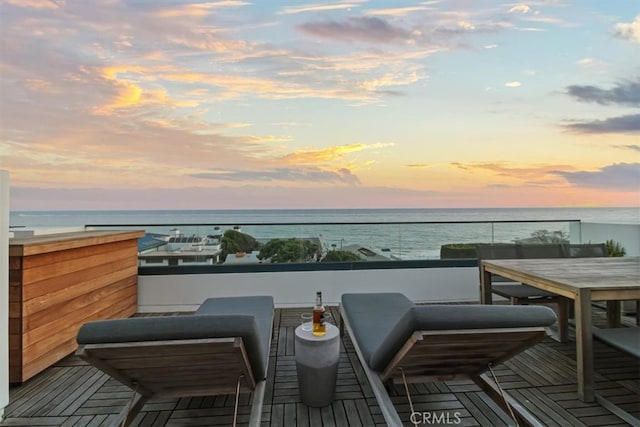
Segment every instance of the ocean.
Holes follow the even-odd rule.
[[[112,211],[10,211],[10,227],[34,229],[77,227],[97,225],[121,229],[143,229],[148,232],[169,234],[178,227],[184,235],[200,235],[213,234],[216,226],[222,231],[236,226],[261,241],[277,238],[300,237],[321,237],[327,248],[339,248],[352,245],[362,245],[402,259],[438,258],[441,245],[453,243],[509,242],[529,238],[534,234],[547,233],[568,236],[570,221],[640,224],[640,208],[488,208],[484,209],[365,209],[259,210],[190,210]]]

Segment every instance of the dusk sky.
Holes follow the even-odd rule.
[[[521,3],[483,0],[395,1],[360,0],[321,2],[288,1],[0,0],[0,168],[11,172],[11,210],[94,209],[182,209],[640,206],[640,2],[632,0],[540,0]]]

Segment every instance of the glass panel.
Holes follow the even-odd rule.
[[[485,243],[569,243],[570,221],[534,221],[528,222],[498,221],[466,222],[341,223],[195,224],[170,224],[152,225],[138,224],[93,226],[92,229],[130,229],[145,230],[146,234],[139,242],[139,257],[141,266],[233,265],[332,262],[371,262],[455,259],[475,259],[475,245]],[[571,227],[573,232],[579,231],[581,227]],[[571,242],[579,242],[579,238],[572,238]]]

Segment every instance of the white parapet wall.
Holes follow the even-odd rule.
[[[9,226],[9,172],[0,169],[0,273],[0,314],[0,421],[3,417],[5,408],[9,402],[9,379],[8,375],[9,367],[8,347],[9,341],[8,331],[9,301],[8,292],[9,294],[8,282],[9,238],[8,234]]]
[[[189,311],[195,310],[206,298],[213,297],[256,295],[272,295],[277,307],[303,307],[313,305],[316,291],[323,291],[323,302],[328,305],[338,305],[342,293],[355,292],[401,292],[415,302],[477,302],[479,298],[478,268],[474,267],[456,268],[385,269],[371,270],[282,272],[173,275],[139,276],[138,306],[140,312],[156,312]]]

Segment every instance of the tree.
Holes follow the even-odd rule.
[[[228,254],[243,252],[251,252],[260,248],[260,243],[252,236],[233,229],[230,229],[225,231],[221,240],[222,258],[225,259]]]
[[[567,243],[569,239],[567,233],[559,230],[555,231],[551,231],[544,229],[538,230],[531,233],[532,241],[543,244],[558,244]]]
[[[315,260],[319,253],[318,245],[307,240],[291,238],[289,239],[272,239],[262,247],[258,256],[261,259],[269,259],[273,263],[300,262],[306,262]]]
[[[358,255],[352,252],[343,250],[336,250],[332,251],[329,251],[322,260],[321,262],[355,262],[362,261],[362,258]]]

